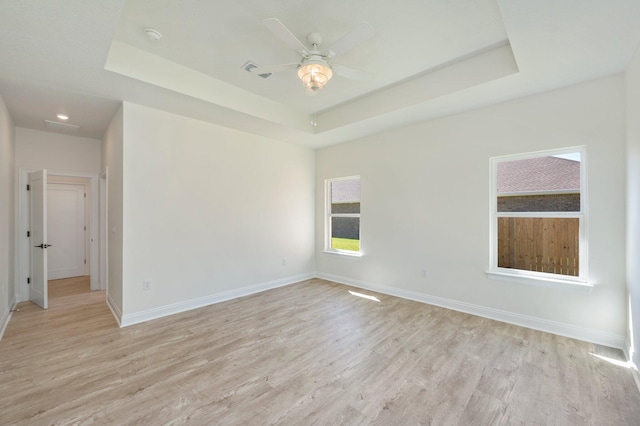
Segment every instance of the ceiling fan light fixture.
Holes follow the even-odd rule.
[[[307,90],[314,92],[321,90],[332,77],[333,73],[330,67],[325,62],[313,60],[304,63],[298,70],[298,75]]]

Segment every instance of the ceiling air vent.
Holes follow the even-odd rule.
[[[78,134],[80,126],[75,125],[58,122],[48,120],[44,120],[45,122],[45,127],[51,130],[72,134]]]
[[[250,61],[248,61],[248,62],[244,64],[242,68],[246,71],[251,73],[251,69],[259,67],[259,65]],[[270,77],[273,74],[271,73],[264,73],[262,74],[256,74],[259,76],[265,79]]]

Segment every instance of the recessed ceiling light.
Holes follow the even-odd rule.
[[[145,27],[144,32],[149,39],[149,40],[154,41],[158,41],[162,38],[162,34],[157,30],[153,28],[146,28]]]
[[[66,114],[60,113],[56,115],[58,119],[63,120],[68,120],[69,118],[70,117]]]

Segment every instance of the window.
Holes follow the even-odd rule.
[[[491,263],[490,273],[541,279],[545,280],[586,282],[585,197],[585,152],[582,148],[495,158],[491,159],[492,174]]]
[[[325,189],[326,195],[326,236],[325,249],[330,252],[355,255],[360,254],[360,176],[354,176],[327,180]]]

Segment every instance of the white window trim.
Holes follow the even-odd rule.
[[[331,214],[331,195],[330,186],[332,182],[357,179],[361,180],[360,175],[350,176],[337,178],[325,179],[325,208],[324,212],[325,220],[325,238],[324,253],[333,254],[351,257],[362,257],[363,251],[361,229],[361,220],[359,223],[360,244],[359,242],[360,249],[358,252],[354,251],[335,249],[331,247],[331,217],[356,217],[361,219],[361,213],[357,214],[352,213],[348,214]]]
[[[535,285],[540,285],[561,288],[571,288],[590,291],[593,286],[588,280],[588,221],[587,216],[588,197],[587,178],[588,174],[586,146],[578,146],[567,148],[541,151],[522,154],[496,157],[490,157],[490,266],[485,273],[490,278],[501,279]],[[580,212],[497,212],[497,166],[499,162],[520,160],[537,157],[572,153],[579,152],[581,156],[580,203]],[[578,277],[557,274],[508,268],[501,268],[497,266],[497,221],[497,217],[575,217],[580,219],[579,232],[579,273]]]
[[[485,271],[485,273],[489,278],[497,280],[512,282],[544,287],[559,288],[590,292],[594,284],[571,277],[555,274],[550,274],[528,271],[523,271],[515,269],[498,268],[500,271],[493,270]],[[540,277],[534,275],[537,274],[545,275]]]

